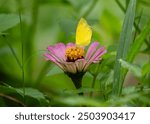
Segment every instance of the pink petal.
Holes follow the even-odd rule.
[[[75,44],[73,43],[69,43],[67,44],[66,45],[66,49],[70,47],[75,46]]]
[[[100,47],[102,48],[99,48],[91,58],[89,61],[89,62],[93,62],[97,60],[104,54],[107,52],[104,46]]]
[[[98,49],[95,53],[90,59],[89,62],[88,60],[84,68],[84,71],[86,71],[91,63],[97,63],[102,59],[100,57],[107,52],[104,46],[102,46],[102,47]]]
[[[61,61],[65,61],[66,60],[65,55],[65,45],[63,43],[59,43],[54,46],[48,46],[48,48],[47,48],[49,52],[55,56]]]
[[[44,55],[46,58],[46,60],[49,60],[54,63],[58,66],[64,71],[66,69],[62,66],[64,65],[60,63],[57,61],[58,60],[54,58],[54,57],[47,53],[44,54]]]
[[[101,58],[97,58],[99,59],[95,59],[92,63],[98,63],[103,59]]]
[[[46,53],[44,55],[46,58],[46,60],[55,61],[56,61],[50,54]]]
[[[60,62],[60,63],[64,61],[57,56],[57,53],[54,53],[52,50],[55,49],[50,46],[49,45],[49,49],[50,49],[51,48],[52,49],[51,52],[50,51],[46,54],[48,54],[52,57],[58,62]]]
[[[95,52],[99,44],[98,42],[93,42],[90,46],[86,54],[86,58],[85,56],[86,60],[89,60]]]

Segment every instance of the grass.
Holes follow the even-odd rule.
[[[120,36],[118,49],[117,51],[117,55],[115,64],[114,75],[113,92],[115,95],[119,95],[121,94],[124,78],[122,77],[124,77],[122,73],[123,73],[123,70],[119,62],[119,59],[126,59],[126,57],[130,48],[131,43],[132,39],[132,34],[135,15],[136,5],[136,0],[131,0],[128,6],[128,7],[125,17],[122,29]]]

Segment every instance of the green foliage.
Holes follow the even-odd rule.
[[[126,69],[127,69],[132,72],[135,76],[140,78],[142,75],[141,68],[139,66],[131,64],[121,59],[118,61],[120,62],[122,67]]]
[[[149,96],[150,92],[150,34],[150,9],[148,0],[97,0],[15,0],[0,0],[0,80],[0,106],[82,106],[150,106],[150,100]],[[93,31],[92,40],[91,42],[96,41],[100,42],[100,46],[106,46],[107,52],[102,58],[102,62],[95,64],[91,64],[82,80],[82,86],[80,89],[76,89],[70,78],[58,67],[53,63],[49,61],[46,61],[43,55],[49,45],[54,45],[59,42],[66,43],[75,41],[75,35],[77,23],[81,17],[84,17],[90,25]]]
[[[145,64],[142,69],[142,75],[146,75],[146,74],[150,73],[150,62],[149,62]]]
[[[0,86],[1,91],[0,92],[0,96],[3,96],[1,97],[11,100],[9,101],[14,101],[17,105],[18,103],[21,104],[23,106],[47,106],[49,105],[48,101],[43,93],[42,93],[36,89],[30,88],[25,88],[25,95],[23,89],[21,88],[15,88],[8,85],[6,86]]]
[[[19,24],[19,15],[15,14],[0,14],[0,33],[1,33],[11,28],[12,28],[18,24]]]

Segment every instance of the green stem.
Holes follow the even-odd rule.
[[[22,65],[22,69],[21,67],[22,73],[22,83],[23,89],[23,93],[24,105],[25,103],[25,82],[24,69],[24,46],[23,33],[22,19],[21,13],[21,9],[19,6],[19,14],[20,26],[20,30],[21,34],[20,32],[21,38],[21,54],[22,58],[21,56]],[[20,3],[20,5],[21,5],[21,4]]]

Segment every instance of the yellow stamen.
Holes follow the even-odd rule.
[[[73,62],[77,60],[77,59],[81,59],[84,58],[84,49],[80,47],[77,47],[74,46],[67,48],[65,52],[67,53],[65,55],[68,62]]]

